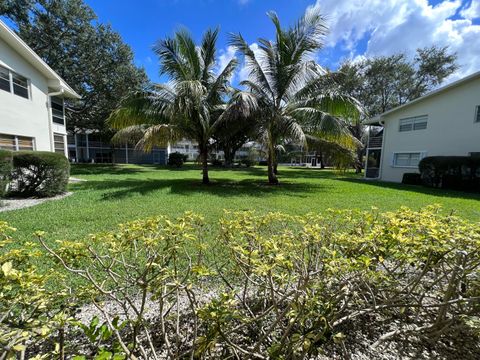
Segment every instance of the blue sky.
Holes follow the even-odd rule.
[[[219,26],[222,30],[218,45],[224,63],[233,55],[233,50],[228,48],[227,38],[228,32],[241,32],[254,49],[257,37],[273,38],[273,28],[265,13],[270,10],[276,10],[285,26],[290,24],[305,12],[308,6],[319,6],[329,21],[330,31],[324,50],[317,56],[318,62],[333,69],[344,59],[376,55],[386,55],[401,51],[412,56],[416,48],[435,44],[449,47],[459,55],[459,61],[462,67],[456,77],[480,70],[480,60],[478,54],[480,47],[480,0],[294,0],[141,0],[134,2],[130,0],[86,0],[96,13],[100,22],[109,23],[133,49],[137,65],[143,66],[153,81],[162,81],[158,75],[158,61],[151,49],[155,41],[173,33],[180,26],[188,27],[196,39],[200,39],[202,33],[206,28]]]

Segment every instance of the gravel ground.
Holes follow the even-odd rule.
[[[429,341],[414,335],[401,336],[384,343],[377,348],[372,347],[376,340],[386,332],[399,329],[402,325],[399,320],[387,321],[378,315],[365,315],[342,325],[339,330],[347,337],[342,345],[330,341],[322,347],[321,354],[310,360],[428,360],[432,359],[445,360],[469,360],[480,359],[480,345],[478,337],[465,329],[452,330],[442,336],[435,342]],[[94,305],[85,305],[79,309],[76,318],[85,324],[89,324],[92,318],[97,315],[102,323],[105,319],[101,312]],[[153,324],[158,324],[158,304],[149,298],[146,303],[146,319]],[[120,306],[111,301],[104,301],[103,310],[108,313],[118,315],[122,321],[126,317]],[[204,295],[198,299],[201,304],[210,301],[218,291],[206,291]],[[180,298],[180,313],[187,309],[187,299]],[[159,359],[167,359],[166,354],[160,354]]]
[[[67,192],[67,193],[48,198],[17,198],[5,199],[1,200],[0,212],[16,210],[29,207],[35,206],[48,201],[59,200],[69,196],[73,194],[72,192]]]

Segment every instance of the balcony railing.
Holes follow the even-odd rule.
[[[372,137],[369,139],[368,148],[382,148],[383,138],[383,136],[374,136],[376,137]]]

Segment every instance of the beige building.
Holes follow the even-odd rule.
[[[67,155],[64,98],[80,98],[78,94],[56,73],[23,41],[4,23],[0,19],[0,148],[12,150],[31,150],[59,152]]]
[[[381,130],[369,139],[367,148],[365,177],[368,178],[394,182],[401,182],[404,173],[418,172],[418,165],[421,159],[427,156],[480,156],[480,71],[469,76],[438,89],[420,98],[386,112],[377,117],[366,122],[367,125],[381,126]]]

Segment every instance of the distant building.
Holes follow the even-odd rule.
[[[0,19],[0,149],[16,150],[32,150],[58,152],[67,155],[64,98],[81,98],[78,94],[55,72],[21,39],[4,23]]]
[[[168,156],[166,148],[155,148],[152,152],[148,153],[135,149],[133,145],[115,146],[104,140],[98,133],[91,131],[87,131],[79,133],[68,135],[68,156],[71,162],[84,163],[107,163],[130,164],[153,164],[166,165]]]

